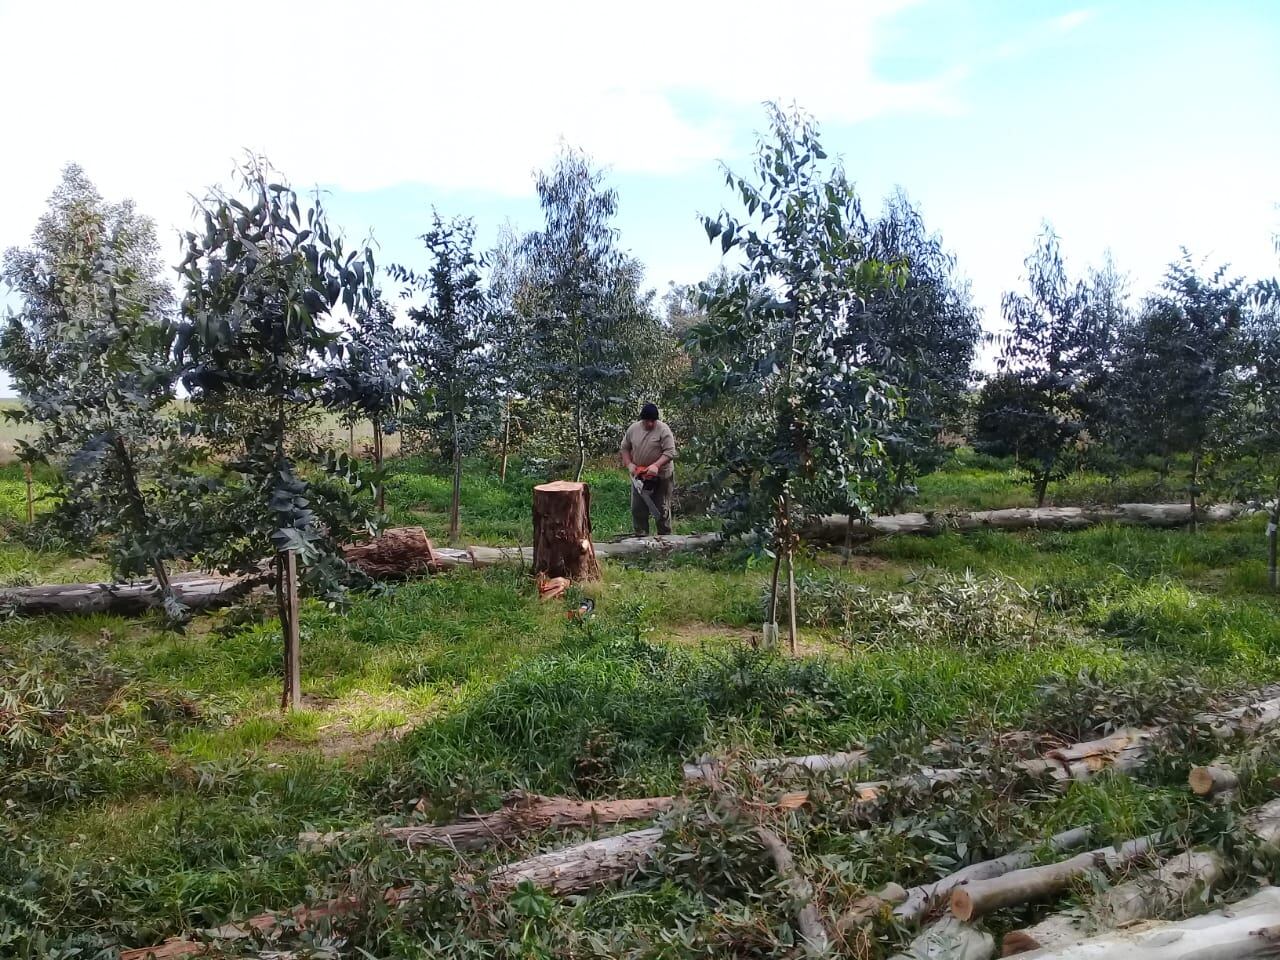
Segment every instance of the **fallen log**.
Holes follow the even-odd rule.
[[[1154,848],[1152,838],[1129,840],[1118,848],[1108,847],[1080,854],[1065,861],[1015,870],[994,878],[978,881],[953,889],[950,898],[950,911],[958,920],[968,922],[1001,908],[1048,898],[1060,894],[1075,881],[1095,870],[1102,869],[1111,872],[1146,858]]]
[[[491,813],[466,816],[454,823],[442,825],[417,825],[383,828],[380,835],[410,847],[439,846],[460,850],[478,849],[516,838],[552,829],[579,829],[652,819],[669,810],[674,802],[673,796],[597,801],[584,801],[533,794],[519,793],[508,798],[500,809]],[[352,830],[326,833],[303,833],[298,836],[300,844],[311,847],[325,847],[353,835]]]
[[[1238,786],[1239,782],[1237,774],[1221,760],[1217,760],[1206,766],[1192,766],[1187,780],[1192,792],[1199,796],[1217,796],[1234,791]]]
[[[810,539],[839,544],[890,535],[937,535],[948,531],[965,532],[988,529],[1012,532],[1031,529],[1046,530],[1076,530],[1106,523],[1172,528],[1188,525],[1191,517],[1190,507],[1184,503],[1163,503],[1149,504],[1130,503],[1111,506],[1016,508],[951,514],[914,512],[855,521],[850,531],[848,517],[841,515],[823,517],[805,528],[803,535]],[[1199,522],[1224,522],[1243,516],[1250,509],[1244,504],[1223,504],[1196,511]]]
[[[1113,507],[1019,508],[952,515],[916,513],[879,517],[854,524],[853,541],[891,535],[936,535],[949,530],[964,532],[987,529],[1013,531],[1029,529],[1072,530],[1103,523],[1174,527],[1186,524],[1190,515],[1186,504],[1123,504]],[[432,546],[421,527],[389,528],[371,541],[343,548],[350,562],[374,579],[400,579],[462,567],[479,567],[510,563],[527,566],[533,563],[532,546],[447,548]],[[0,589],[0,610],[24,616],[77,613],[118,613],[130,616],[160,606],[154,581],[144,580],[120,584],[92,583],[58,584]],[[718,533],[625,539],[593,544],[596,557],[623,558],[709,548],[723,541]],[[235,601],[244,578],[204,573],[174,577],[181,601],[193,611],[206,610]],[[819,542],[846,543],[847,517],[831,515],[806,527],[805,536]],[[1248,511],[1244,505],[1226,503],[1201,512],[1201,521],[1220,522],[1235,519]]]
[[[1247,899],[1220,910],[1179,922],[1154,921],[1114,931],[1095,937],[1022,954],[1025,960],[1135,960],[1139,958],[1166,960],[1249,960],[1253,958],[1274,958],[1280,956],[1280,888],[1265,887]]]
[[[551,851],[495,870],[489,876],[492,887],[499,892],[509,891],[527,881],[550,893],[560,896],[585,892],[622,879],[638,870],[656,851],[663,834],[662,828],[647,828]]]
[[[892,914],[902,924],[916,924],[931,912],[948,901],[953,891],[968,884],[996,878],[1033,865],[1039,845],[991,859],[968,865],[934,882],[907,889],[902,900],[893,907]],[[1063,853],[1078,849],[1088,843],[1092,830],[1088,827],[1080,827],[1058,833],[1049,839],[1046,846],[1052,853]]]
[[[775,832],[765,827],[757,827],[755,832],[765,850],[769,854],[789,901],[793,904],[796,926],[805,948],[806,956],[822,956],[830,950],[831,939],[817,906],[813,901],[813,886],[800,874],[790,850]]]
[[[1002,944],[1002,956],[1014,956],[1034,950],[1061,947],[1108,929],[1123,927],[1141,920],[1159,919],[1188,904],[1199,894],[1217,884],[1225,874],[1222,856],[1216,852],[1196,850],[1178,855],[1133,880],[1113,887],[1100,896],[1091,910],[1077,908],[1052,915],[1033,926],[1006,934]]]
[[[784,776],[801,776],[809,774],[837,773],[861,766],[866,763],[869,754],[864,749],[829,754],[757,759],[746,766],[753,772],[762,774],[776,772]],[[689,782],[717,782],[726,769],[725,763],[705,756],[700,762],[683,765],[683,778]]]

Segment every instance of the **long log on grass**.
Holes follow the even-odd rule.
[[[24,616],[113,613],[123,615],[137,615],[163,606],[163,598],[156,581],[148,579],[121,583],[74,583],[0,589],[0,611]],[[175,598],[186,607],[195,610],[208,609],[236,602],[265,581],[261,575],[241,576],[198,573],[171,576],[170,580]]]
[[[1119,848],[1107,847],[1080,854],[1065,861],[1011,871],[995,878],[975,882],[953,889],[950,899],[950,911],[958,920],[968,922],[1001,908],[1050,898],[1059,895],[1078,879],[1096,870],[1114,871],[1149,857],[1154,846],[1152,838],[1140,838],[1123,843]]]
[[[638,870],[656,851],[663,835],[662,829],[655,827],[634,831],[551,851],[495,870],[489,876],[492,887],[499,892],[510,891],[526,881],[558,897],[581,893],[621,880]]]
[[[502,807],[491,813],[470,815],[450,824],[388,827],[379,831],[380,835],[409,847],[438,846],[460,850],[479,849],[528,835],[554,829],[581,829],[629,822],[651,820],[673,807],[674,796],[595,801],[585,801],[534,794],[519,793],[506,799]],[[352,836],[353,830],[326,833],[303,833],[298,836],[300,844],[309,847],[324,847]]]
[[[1099,897],[1092,909],[1077,908],[1052,915],[1030,927],[1009,932],[1003,939],[1002,956],[1012,956],[1039,949],[1064,946],[1106,930],[1126,926],[1141,920],[1159,919],[1176,910],[1184,909],[1203,892],[1219,883],[1225,874],[1223,858],[1217,851],[1193,850],[1178,855],[1130,881],[1111,888]]]
[[[1280,957],[1280,887],[1265,887],[1247,899],[1220,910],[1179,922],[1151,922],[1113,931],[1091,938],[1022,954],[1025,960],[1138,960],[1142,958],[1165,960],[1245,960]]]
[[[839,773],[865,765],[869,753],[863,749],[829,754],[757,759],[746,765],[754,773],[764,774],[775,773],[784,776],[801,776],[813,774]],[[707,756],[696,763],[683,764],[683,778],[689,782],[703,782],[716,783],[727,769],[725,762]]]
[[[1049,530],[1076,530],[1107,523],[1164,528],[1186,527],[1192,514],[1186,503],[1127,503],[1111,506],[1017,508],[965,513],[910,513],[872,518],[867,521],[856,521],[850,531],[848,516],[827,516],[809,525],[803,533],[807,538],[830,543],[842,543],[892,535],[937,535],[948,531],[967,532],[990,529],[1009,532],[1032,529]],[[1235,519],[1248,511],[1244,504],[1223,504],[1196,511],[1199,522],[1224,522]]]

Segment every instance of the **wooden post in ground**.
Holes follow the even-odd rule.
[[[24,468],[26,495],[26,508],[27,524],[33,524],[35,519],[34,512],[34,497],[32,468],[30,463],[24,463]]]
[[[533,487],[533,572],[551,577],[565,577],[573,581],[599,580],[601,575],[592,540],[589,487],[582,482],[557,481]]]
[[[277,554],[277,573],[280,581],[277,587],[277,594],[284,644],[283,667],[284,678],[281,710],[298,709],[301,705],[299,598],[296,554],[290,551],[283,551]]]

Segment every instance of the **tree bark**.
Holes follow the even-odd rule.
[[[289,550],[277,553],[277,579],[276,590],[278,610],[284,643],[283,648],[283,686],[281,702],[281,710],[297,709],[301,707],[299,597],[296,555]]]
[[[510,435],[511,411],[511,398],[507,396],[504,402],[503,435],[501,444],[500,475],[500,484],[504,485],[508,467]]]
[[[1038,960],[1137,960],[1143,958],[1166,960],[1241,960],[1280,956],[1280,888],[1265,887],[1247,899],[1220,910],[1180,922],[1154,922],[1114,931],[1095,937],[1037,951],[1032,955]]]
[[[447,825],[417,825],[387,828],[381,831],[382,836],[403,843],[411,849],[424,846],[438,846],[461,850],[479,849],[520,837],[553,829],[579,829],[652,819],[670,809],[674,802],[674,797],[660,797],[598,801],[584,801],[534,794],[518,793],[505,800],[501,808],[491,813],[470,815]],[[330,833],[304,833],[299,835],[300,844],[309,847],[326,847],[351,835],[348,831]]]
[[[600,580],[600,570],[592,540],[589,487],[582,483],[558,481],[533,487],[533,523],[534,529],[533,572],[550,577],[565,577],[576,582]]]
[[[790,654],[794,657],[797,653],[797,621],[794,567],[794,545],[789,539],[787,547],[788,602],[788,633]]]
[[[379,418],[374,418],[372,422],[373,434],[373,452],[375,469],[380,475],[384,465],[384,453],[382,425]],[[375,502],[377,512],[381,516],[385,516],[385,480],[379,476],[376,489]]]
[[[26,501],[26,516],[28,525],[33,524],[35,519],[34,504],[34,498],[33,475],[31,464],[24,462],[24,470]]]
[[[1268,584],[1272,591],[1277,590],[1278,580],[1277,547],[1277,535],[1280,530],[1280,491],[1278,491],[1271,510],[1267,530],[1268,558]]]
[[[1195,534],[1198,530],[1197,517],[1197,500],[1199,476],[1200,452],[1197,447],[1192,456],[1188,491],[1189,497],[1189,531]]]
[[[1189,851],[1175,857],[1133,880],[1113,887],[1102,894],[1090,910],[1077,908],[1053,915],[1030,927],[1008,933],[1002,942],[1002,956],[1013,956],[1033,950],[1062,947],[1107,929],[1122,927],[1143,920],[1162,918],[1174,910],[1185,910],[1202,892],[1218,883],[1225,874],[1222,855],[1213,851]]]
[[[460,508],[462,473],[462,449],[455,415],[454,421],[452,467],[452,490],[450,510],[449,537],[450,544],[456,544],[460,537]]]
[[[647,828],[551,851],[495,870],[489,876],[492,887],[499,892],[509,892],[526,881],[554,895],[563,896],[590,891],[625,878],[639,869],[656,851],[663,834],[662,828]]]
[[[832,754],[758,759],[747,765],[755,773],[776,773],[786,776],[800,776],[816,774],[843,772],[866,764],[868,753],[864,749]],[[725,769],[724,764],[711,758],[705,758],[697,763],[683,765],[683,778],[689,782],[706,782],[713,783],[719,780]]]
[[[1149,837],[1126,842],[1119,849],[1108,847],[1081,854],[1061,862],[1015,870],[998,877],[955,888],[950,897],[951,914],[966,923],[1001,908],[1048,898],[1060,894],[1078,879],[1097,869],[1115,870],[1149,856],[1154,844]]]

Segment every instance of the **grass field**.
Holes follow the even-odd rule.
[[[786,901],[751,862],[733,817],[669,824],[670,851],[632,886],[561,904],[531,895],[500,906],[456,885],[457,857],[423,850],[409,857],[368,836],[320,853],[298,849],[297,833],[490,809],[512,788],[590,797],[655,795],[678,789],[681,763],[706,753],[772,756],[871,744],[886,767],[913,762],[940,743],[976,741],[994,731],[1024,729],[1067,738],[1089,734],[1102,719],[1143,724],[1195,709],[1213,694],[1280,679],[1280,609],[1266,586],[1262,521],[1246,520],[1188,533],[1104,527],[1073,533],[985,533],[876,541],[849,561],[817,553],[803,560],[801,658],[754,649],[768,564],[740,548],[629,565],[606,562],[603,581],[585,588],[597,605],[586,623],[565,617],[581,596],[544,604],[517,570],[462,571],[355,598],[345,611],[307,602],[303,618],[304,711],[279,713],[277,624],[260,612],[236,610],[200,618],[178,634],[153,621],[101,616],[0,623],[0,794],[8,805],[0,847],[0,955],[97,956],[253,912],[406,882],[446,885],[451,894],[406,917],[371,909],[314,943],[315,956],[636,956],[785,956]],[[822,877],[831,908],[887,881],[918,882],[1008,845],[1086,820],[1112,838],[1171,824],[1198,841],[1221,829],[1221,813],[1190,803],[1175,770],[1160,768],[1139,779],[1112,778],[1015,798],[984,782],[955,792],[947,803],[862,832],[847,829],[835,813],[816,809],[785,823],[798,857]],[[494,544],[528,540],[528,481],[499,485],[481,463],[467,468],[463,539]],[[963,457],[921,486],[923,506],[984,507],[1026,502],[1007,468]],[[441,533],[449,486],[422,461],[404,461],[389,486],[391,520]],[[95,563],[15,542],[0,545],[0,582],[83,578]],[[624,533],[628,526],[626,478],[605,469],[591,476],[597,536]],[[0,512],[12,524],[21,501],[20,473],[0,467]],[[1102,478],[1079,478],[1065,489],[1105,500]],[[888,930],[864,955],[890,952],[898,934]],[[706,527],[706,519],[681,517],[683,529]],[[1031,914],[1013,910],[996,923],[1008,925]]]

